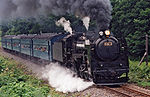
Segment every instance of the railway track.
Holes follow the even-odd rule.
[[[122,97],[150,97],[150,92],[146,92],[139,90],[135,88],[136,89],[128,87],[128,85],[124,85],[122,86],[113,88],[113,87],[104,86],[105,89],[115,92],[121,96]]]

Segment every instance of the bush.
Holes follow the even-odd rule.
[[[30,75],[26,75],[24,66],[18,64],[14,61],[7,58],[0,57],[0,97],[44,97],[48,96],[49,90],[50,92],[48,85],[43,84],[43,81],[41,80],[39,80],[34,77]]]
[[[150,86],[150,64],[148,65],[146,65],[145,61],[142,65],[138,66],[138,63],[140,62],[136,61],[130,61],[130,70],[129,74],[130,82],[136,83],[143,86]]]

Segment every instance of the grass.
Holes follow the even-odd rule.
[[[44,81],[40,80],[35,77],[31,75],[28,74],[30,74],[23,65],[17,63],[13,60],[12,59],[4,58],[0,56],[0,97],[46,97],[48,94],[50,90],[48,85],[44,84]]]
[[[139,67],[138,65],[139,61],[130,61],[130,67],[129,78],[130,78],[129,82],[138,84],[140,86],[146,87],[150,87],[150,62],[148,65],[144,65],[147,63],[143,62]]]

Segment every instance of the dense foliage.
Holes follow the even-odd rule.
[[[55,33],[64,32],[64,28],[62,27],[60,27],[56,26],[56,21],[57,21],[62,17],[64,17],[71,22],[71,26],[73,30],[74,31],[78,31],[76,32],[83,31],[81,32],[86,31],[86,29],[83,25],[83,24],[82,20],[78,18],[73,15],[67,15],[69,14],[62,16],[58,16],[50,15],[46,17],[47,16],[40,16],[37,18],[20,18],[12,20],[6,23],[6,22],[1,25],[0,29],[2,32],[2,36],[5,35],[10,35],[27,34],[40,34],[41,32],[44,33]],[[91,22],[90,24],[91,26],[90,25],[90,30],[93,30],[95,27],[95,22]]]
[[[57,27],[55,24],[56,19],[58,18],[51,15],[52,16],[48,17],[40,16],[39,19],[33,18],[20,18],[12,20],[6,23],[6,22],[2,24],[1,28],[2,32],[2,36],[5,35],[11,35],[26,34],[40,34],[42,32],[50,33],[55,32],[63,31],[63,28],[61,27]]]
[[[137,64],[140,62],[136,61],[130,61],[130,69],[129,76],[130,80],[129,81],[133,83],[136,83],[141,86],[145,86],[150,87],[150,66],[145,65],[145,63],[143,63],[143,64],[139,66]]]
[[[7,58],[0,57],[0,97],[47,97],[50,90],[49,89],[48,85],[43,84],[43,82],[42,80],[38,80],[38,79],[30,75],[28,75],[28,73],[23,65],[18,65],[20,64],[14,63],[16,62]]]
[[[145,36],[146,32],[150,36],[150,2],[147,0],[111,0],[112,2],[113,7],[113,11],[112,15],[113,17],[111,27],[112,32],[118,37],[125,37],[127,39],[128,45],[130,52],[130,54],[134,56],[136,58],[143,55],[145,51]],[[149,47],[150,47],[150,44],[149,42]]]

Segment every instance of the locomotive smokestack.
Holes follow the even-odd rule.
[[[0,0],[0,20],[5,20],[9,18],[24,17],[36,17],[39,15],[46,15],[50,14],[59,15],[63,15],[67,13],[77,15],[82,19],[84,17],[89,16],[91,20],[95,20],[96,21],[98,30],[104,29],[108,29],[110,21],[111,21],[111,12],[112,8],[111,4],[109,0]]]

